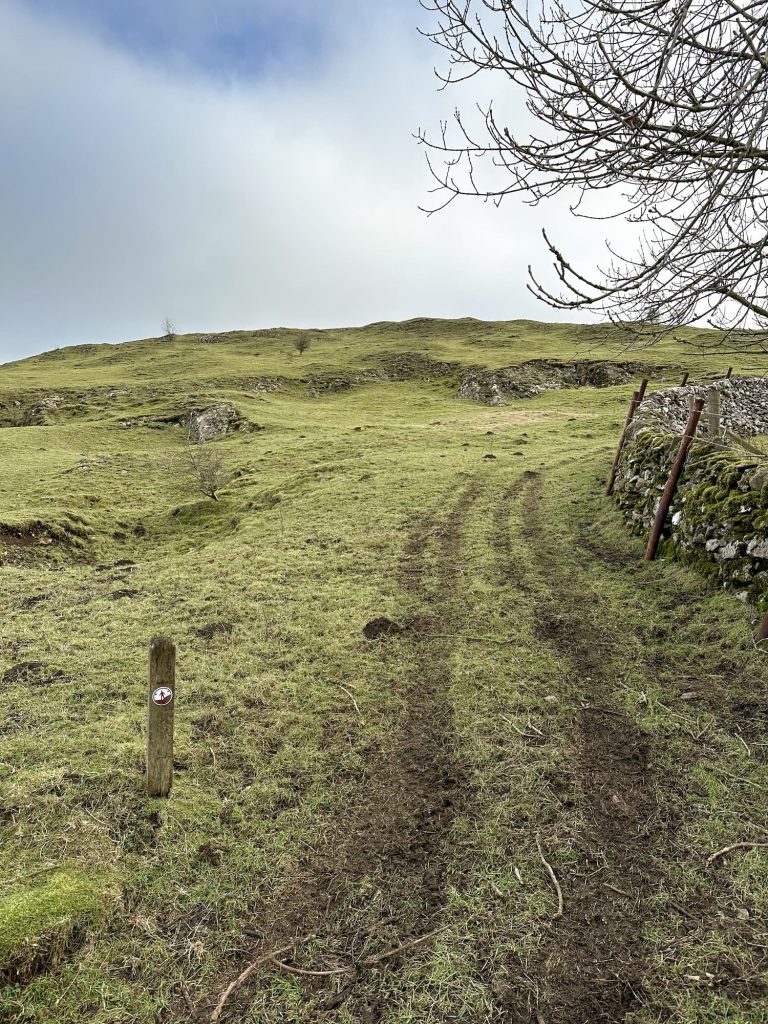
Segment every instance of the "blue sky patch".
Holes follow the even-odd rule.
[[[301,75],[322,59],[333,41],[333,30],[324,14],[329,6],[304,0],[139,0],[22,0],[28,10],[89,31],[143,59],[182,69],[191,67],[217,77],[258,78],[279,68]]]

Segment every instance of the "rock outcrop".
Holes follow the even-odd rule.
[[[481,402],[493,406],[503,405],[506,398],[513,400],[531,398],[544,391],[587,386],[594,387],[608,387],[624,383],[642,374],[647,368],[641,364],[604,361],[576,361],[571,363],[554,360],[539,359],[496,370],[470,368],[462,374],[457,398]]]
[[[235,431],[247,428],[247,423],[237,409],[228,404],[223,403],[202,410],[190,412],[186,424],[190,440],[196,443],[203,443],[223,437]]]

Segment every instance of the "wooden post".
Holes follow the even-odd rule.
[[[754,638],[755,643],[758,644],[768,638],[768,613],[766,613],[763,618],[760,626]]]
[[[637,409],[643,400],[649,380],[648,378],[644,378],[641,382],[640,388],[634,392],[632,398],[619,441],[611,472],[606,487],[606,495],[612,495],[618,470],[621,453],[623,449],[626,437],[627,430],[633,419]]]
[[[146,783],[148,796],[167,797],[171,789],[173,777],[173,749],[174,713],[176,700],[175,673],[176,646],[169,638],[160,636],[150,641],[149,654],[149,679],[148,698]]]
[[[708,389],[707,404],[707,430],[709,437],[713,439],[719,437],[721,428],[720,403],[720,393],[716,386],[712,386]]]
[[[726,379],[730,378],[732,374],[733,368],[734,367],[729,367],[726,375]]]
[[[696,431],[704,404],[704,399],[696,399],[688,419],[678,452],[671,469],[656,514],[644,557],[649,561],[654,559],[664,524],[684,466],[689,448]]]
[[[685,386],[686,385],[689,378],[689,372],[685,371],[682,378],[680,387],[681,386]]]

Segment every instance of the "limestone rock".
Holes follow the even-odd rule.
[[[768,559],[768,539],[753,538],[747,545],[747,554],[755,558]]]
[[[194,411],[189,414],[187,425],[190,439],[196,443],[203,443],[223,437],[237,429],[241,429],[244,423],[243,417],[233,406],[226,404],[221,404],[199,411]]]

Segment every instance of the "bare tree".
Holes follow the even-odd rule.
[[[173,342],[176,338],[176,331],[174,322],[169,318],[166,317],[163,323],[163,337],[166,342]]]
[[[768,0],[541,0],[535,7],[520,0],[421,0],[426,10],[436,13],[436,27],[424,33],[449,54],[449,67],[439,75],[447,85],[488,72],[523,92],[528,110],[539,123],[533,134],[515,131],[488,105],[474,128],[456,111],[454,131],[445,122],[436,138],[418,130],[436,181],[434,212],[461,195],[501,201],[518,192],[534,205],[570,188],[580,194],[572,209],[577,216],[589,216],[581,200],[591,191],[620,189],[625,208],[601,217],[626,216],[640,227],[638,251],[622,254],[610,246],[607,266],[595,271],[579,267],[544,233],[560,285],[548,288],[530,271],[529,291],[558,309],[597,308],[616,321],[676,326],[706,318],[715,327],[768,326]]]
[[[219,450],[206,443],[188,437],[187,445],[184,456],[185,467],[193,485],[197,491],[215,501],[219,501],[219,493],[229,480],[229,475],[223,458]]]
[[[310,347],[310,339],[305,335],[299,335],[294,342],[294,348],[301,357]]]

